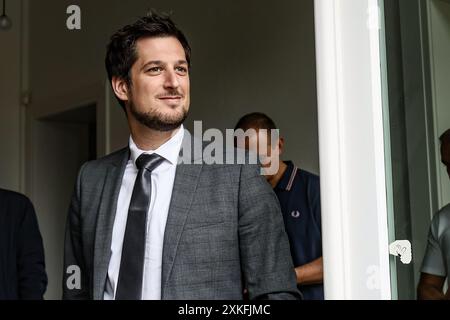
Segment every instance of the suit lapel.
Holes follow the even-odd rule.
[[[93,268],[94,272],[93,277],[93,294],[95,300],[102,300],[107,276],[107,272],[111,255],[111,248],[112,234],[119,193],[122,180],[129,157],[129,149],[127,148],[120,152],[117,156],[109,165],[107,171],[101,197],[97,220],[95,238],[95,245],[93,261]]]
[[[177,166],[171,200],[164,235],[162,266],[161,293],[161,298],[164,299],[165,289],[171,274],[182,232],[187,219],[190,208],[197,188],[198,182],[202,168],[202,164],[190,164],[193,163],[202,163],[195,161],[191,161],[192,159],[197,160],[201,159],[201,154],[191,157],[194,153],[193,150],[197,142],[193,143],[195,139],[192,139],[188,131],[185,131],[182,150],[187,151],[191,151],[191,155],[184,154],[184,163]]]

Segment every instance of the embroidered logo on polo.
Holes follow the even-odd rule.
[[[300,212],[297,210],[295,210],[291,212],[291,216],[294,218],[299,218],[300,216]]]

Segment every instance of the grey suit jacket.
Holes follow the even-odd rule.
[[[228,164],[224,165],[210,165],[204,164],[178,164],[164,237],[162,264],[161,299],[209,299],[234,300],[243,298],[243,286],[247,287],[250,299],[295,299],[300,297],[296,284],[296,279],[287,238],[278,201],[271,187],[259,173],[259,167],[255,165]],[[63,288],[63,299],[103,299],[104,292],[111,252],[112,233],[121,182],[129,156],[129,149],[125,148],[103,158],[85,163],[80,170],[68,214],[65,241]],[[184,144],[190,138],[185,135]]]

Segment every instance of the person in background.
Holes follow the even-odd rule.
[[[36,215],[31,201],[24,195],[11,191],[0,189],[0,300],[42,300],[47,287],[47,277],[45,269],[45,262],[43,244]]]
[[[417,295],[419,300],[450,300],[450,289],[445,294],[443,291],[445,281],[450,272],[450,204],[447,204],[433,217],[430,228],[428,238],[428,243],[422,264],[421,275],[417,290]],[[450,179],[450,128],[440,136],[441,152],[441,161],[446,168]]]
[[[291,161],[281,161],[280,157],[284,148],[284,139],[275,135],[275,141],[271,141],[270,130],[277,130],[275,122],[264,113],[251,113],[242,117],[235,126],[235,132],[240,129],[246,132],[250,132],[249,139],[236,140],[246,144],[236,146],[257,152],[259,156],[271,161],[261,161],[265,167],[271,166],[274,161],[279,163],[278,169],[271,174],[267,174],[266,178],[274,190],[280,202],[286,231],[289,239],[291,252],[295,268],[298,287],[305,300],[324,300],[323,281],[323,272],[321,226],[320,186],[318,176],[299,168]],[[260,146],[261,141],[267,141],[267,147],[260,148],[253,150],[255,146]],[[249,130],[253,129],[254,135]]]

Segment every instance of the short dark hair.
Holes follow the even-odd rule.
[[[153,9],[145,16],[140,18],[135,22],[125,26],[114,33],[111,37],[107,49],[105,60],[105,65],[110,83],[113,77],[118,77],[125,80],[128,85],[131,85],[131,79],[130,72],[131,68],[138,58],[136,50],[137,41],[142,38],[155,37],[174,37],[179,40],[184,49],[188,67],[190,67],[191,49],[187,40],[183,33],[176,26],[168,14],[162,14],[156,13]],[[123,108],[124,102],[118,99]]]
[[[240,118],[235,127],[235,130],[239,129],[243,129],[244,131],[251,128],[260,129],[266,129],[268,130],[277,129],[275,123],[270,117],[263,113],[258,112],[255,112],[247,114]]]
[[[439,140],[440,138],[441,145],[445,143],[446,144],[450,144],[450,129],[448,129],[440,136]]]

